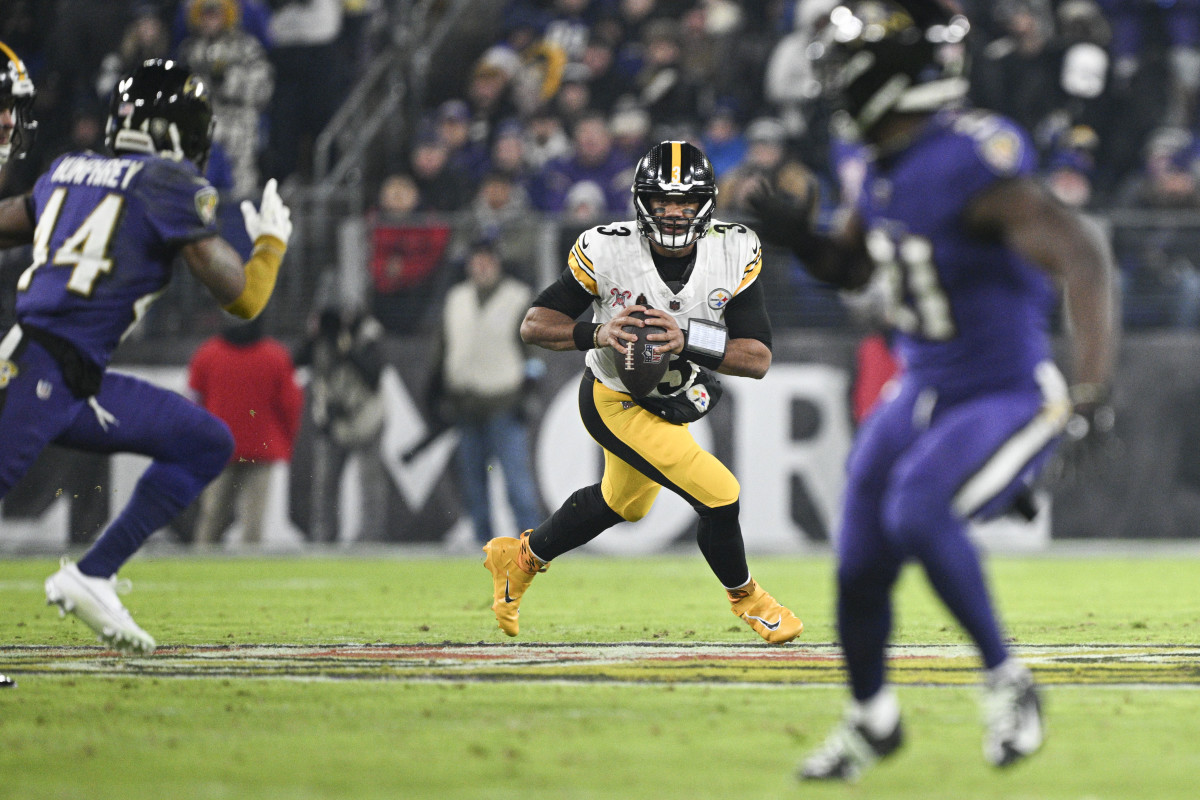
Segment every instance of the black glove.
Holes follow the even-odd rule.
[[[1073,412],[1066,426],[1062,443],[1051,468],[1051,482],[1061,486],[1076,483],[1082,476],[1116,460],[1119,456],[1120,442],[1115,434],[1115,413],[1106,388],[1086,384],[1086,391],[1078,391],[1078,387],[1073,387],[1072,394],[1075,399]]]
[[[787,246],[802,257],[811,246],[817,197],[816,186],[810,183],[805,197],[801,201],[779,193],[764,180],[748,193],[747,201],[760,220],[753,226],[762,239],[777,244]]]

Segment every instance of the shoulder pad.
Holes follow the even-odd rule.
[[[972,110],[958,115],[953,124],[953,131],[972,140],[977,157],[993,172],[1003,176],[1019,174],[1033,156],[1027,134],[1013,121],[998,114],[981,110]]]

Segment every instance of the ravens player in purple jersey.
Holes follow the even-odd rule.
[[[962,51],[968,20],[933,0],[850,0],[830,13],[826,84],[872,152],[862,190],[842,226],[828,234],[814,231],[809,210],[763,190],[753,198],[763,239],[790,246],[814,276],[842,288],[857,289],[872,283],[887,296],[903,377],[862,427],[848,461],[848,476],[837,540],[837,624],[853,699],[840,726],[800,767],[801,778],[847,780],[900,747],[902,737],[899,702],[886,680],[885,652],[892,626],[892,590],[904,562],[919,562],[938,595],[978,648],[984,668],[985,758],[995,766],[1008,766],[1037,751],[1043,738],[1039,696],[1030,671],[1011,654],[989,598],[980,560],[967,535],[967,520],[1004,513],[1026,492],[1068,424],[1093,434],[1082,439],[1089,444],[1112,425],[1109,395],[1119,328],[1109,247],[1080,218],[1056,202],[1033,180],[1034,152],[1027,133],[998,115],[958,107],[967,89]],[[1048,328],[1058,286],[1063,291],[1073,337],[1073,384],[1070,389],[1053,363]]]
[[[291,231],[290,215],[273,182],[267,184],[259,210],[246,202],[241,206],[254,248],[246,263],[216,232],[216,192],[202,176],[211,142],[212,116],[207,85],[172,61],[148,61],[118,83],[112,98],[106,136],[110,156],[85,151],[59,157],[28,194],[0,201],[0,247],[32,242],[32,263],[17,280],[16,324],[0,337],[0,498],[6,494],[49,443],[100,453],[133,452],[152,458],[126,506],[76,565],[64,558],[60,569],[45,581],[47,601],[75,614],[113,648],[128,653],[152,653],[156,642],[132,618],[116,595],[116,573],[152,532],[168,524],[226,466],[234,445],[227,425],[178,394],[106,368],[121,339],[167,287],[177,255],[227,312],[247,320],[258,315],[269,300]]]

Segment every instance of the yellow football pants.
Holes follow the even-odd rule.
[[[696,508],[718,508],[732,504],[739,499],[740,486],[731,471],[713,455],[700,447],[685,425],[669,423],[633,402],[629,395],[612,390],[588,375],[581,384],[579,403],[581,416],[588,431],[604,450],[604,471],[601,483],[602,496],[606,503],[625,520],[636,522],[648,513],[661,487],[665,486],[680,495]]]

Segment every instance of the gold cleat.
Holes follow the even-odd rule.
[[[803,631],[803,623],[790,611],[779,603],[752,579],[745,587],[727,592],[732,606],[732,612],[743,620],[766,641],[773,644],[787,643],[797,637]]]
[[[495,537],[482,547],[486,555],[484,565],[493,575],[494,600],[492,606],[499,627],[509,636],[517,636],[519,631],[519,606],[521,598],[537,573],[546,571],[548,564],[535,557],[529,548],[528,539],[531,531],[525,531],[519,538],[509,537]]]

